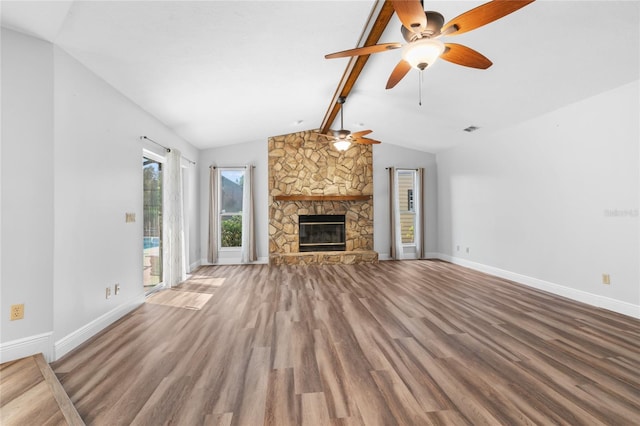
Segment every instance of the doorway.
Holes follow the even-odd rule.
[[[163,269],[162,248],[163,244],[162,213],[163,200],[162,193],[163,192],[162,165],[160,161],[144,156],[143,157],[143,267],[143,282],[145,293],[152,291],[163,282]]]

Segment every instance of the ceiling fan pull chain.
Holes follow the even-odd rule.
[[[423,72],[421,69],[419,72],[419,106],[422,106],[422,88],[423,76]]]

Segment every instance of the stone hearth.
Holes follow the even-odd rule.
[[[377,262],[377,253],[373,251],[372,146],[353,144],[346,152],[338,152],[332,145],[310,131],[269,138],[269,251],[271,264],[323,264]],[[298,216],[302,214],[345,214],[346,251],[299,253]],[[308,196],[303,200],[275,199],[284,195],[291,196]],[[330,201],[321,197],[332,196]]]

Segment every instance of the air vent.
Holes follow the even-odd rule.
[[[470,126],[464,129],[465,132],[471,132],[475,131],[479,129],[479,127],[475,126]]]

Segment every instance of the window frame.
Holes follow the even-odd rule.
[[[223,218],[226,217],[240,216],[242,224],[244,204],[240,212],[223,212],[222,205],[223,207],[223,186],[222,182],[223,172],[233,171],[240,172],[241,171],[243,178],[247,170],[243,167],[218,167],[216,170],[218,183],[217,194],[218,206],[219,206],[217,226],[217,244],[219,252],[239,252],[241,249],[241,245],[234,247],[222,247],[222,228]],[[241,200],[242,204],[245,200]],[[244,191],[244,184],[243,186],[243,193]]]
[[[402,215],[411,215],[412,219],[412,240],[408,242],[403,241],[402,224],[400,226],[401,238],[403,247],[415,247],[416,245],[417,213],[415,210],[415,195],[417,179],[417,169],[412,169],[398,168],[395,170],[396,176],[396,180],[399,190],[400,188],[401,180],[400,176],[403,174],[411,175],[412,187],[407,189],[406,197],[407,196],[406,210],[399,209],[398,213],[400,217],[398,219],[402,221]],[[401,198],[403,191],[398,190],[395,197],[398,197],[397,202],[399,207],[403,204]]]

